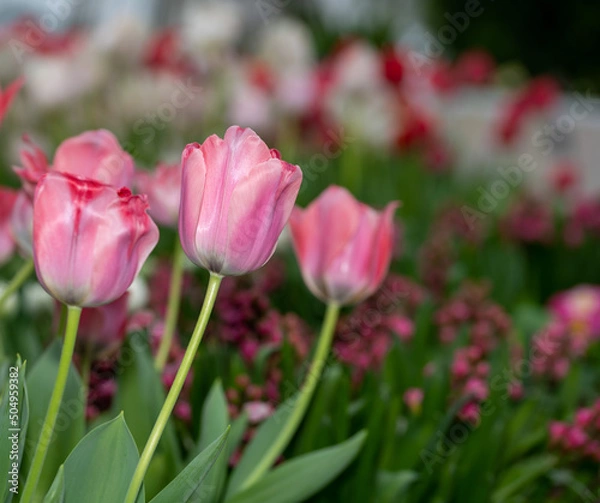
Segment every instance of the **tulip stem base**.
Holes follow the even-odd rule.
[[[167,361],[172,344],[178,318],[181,298],[181,293],[185,256],[178,237],[177,238],[173,258],[173,262],[171,274],[168,302],[162,338],[155,360],[155,367],[158,373],[162,372]]]
[[[222,278],[220,275],[211,274],[201,311],[187,348],[174,380],[141,455],[125,498],[125,503],[135,503],[150,462],[177,401],[195,357],[213,309]]]
[[[6,288],[0,295],[0,313],[2,312],[2,308],[5,302],[22,286],[29,277],[34,270],[34,263],[32,259],[28,259],[21,267],[14,276]]]
[[[33,458],[21,500],[24,503],[29,503],[34,500],[36,490],[50,444],[52,440],[56,421],[62,400],[74,351],[76,338],[82,308],[74,306],[69,306],[65,334],[55,384]]]
[[[279,434],[271,444],[260,460],[241,486],[239,491],[247,489],[263,477],[282,453],[294,435],[304,416],[324,369],[332,343],[339,314],[339,306],[334,303],[329,303],[327,309],[314,355],[303,385],[296,397],[292,410]]]

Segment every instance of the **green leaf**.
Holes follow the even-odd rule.
[[[64,503],[65,499],[65,488],[64,469],[64,465],[61,465],[53,483],[45,497],[42,503]]]
[[[101,503],[124,501],[131,480],[139,459],[138,451],[133,438],[121,413],[117,418],[96,428],[86,435],[66,459],[64,466],[64,481],[65,501],[70,502]],[[137,500],[140,503],[145,502],[143,486]]]
[[[234,420],[231,425],[231,430],[229,435],[227,444],[226,449],[226,459],[229,460],[237,448],[240,444],[247,429],[248,425],[248,414],[244,412]]]
[[[154,368],[146,338],[140,333],[134,333],[129,338],[122,350],[122,354],[128,357],[122,358],[121,373],[118,380],[118,389],[113,406],[113,412],[123,411],[128,426],[140,452],[144,447],[164,402],[165,394],[161,380]],[[153,478],[146,477],[147,482],[146,491],[150,497],[164,487],[182,468],[181,464],[180,453],[173,422],[170,419],[159,444],[157,455],[164,456],[164,463],[153,466]],[[163,467],[160,472],[157,467]]]
[[[492,503],[502,503],[525,487],[530,485],[538,478],[544,475],[552,469],[556,464],[558,460],[556,456],[550,455],[542,455],[533,457],[512,466],[504,475],[498,484],[498,487],[492,496]]]
[[[409,470],[402,470],[397,472],[381,471],[377,475],[377,495],[376,499],[377,503],[393,503],[397,501],[399,496],[414,482],[418,479],[418,475],[416,472]]]
[[[0,473],[5,474],[16,471],[18,477],[27,430],[28,420],[28,403],[27,390],[25,382],[26,364],[21,361],[20,357],[17,357],[17,361],[14,365],[6,366],[3,370],[5,378],[2,389],[2,398],[0,404],[0,429],[3,433],[0,437],[0,451],[2,455],[0,459]],[[0,491],[1,501],[8,503],[12,500],[14,493],[10,491],[9,476],[1,476],[0,481]],[[17,444],[13,444],[12,435],[17,436]]]
[[[325,487],[347,467],[357,455],[363,444],[366,437],[366,431],[361,431],[343,443],[300,456],[284,463],[270,472],[249,488],[226,500],[226,503],[294,503],[304,501]]]
[[[229,425],[229,418],[227,402],[221,382],[218,378],[213,385],[205,401],[202,412],[201,431],[199,443],[199,451],[206,449],[209,445],[221,436],[223,431],[227,429]],[[228,458],[226,454],[228,449],[224,448],[207,478],[203,501],[210,502],[217,502],[225,484]]]
[[[223,451],[226,444],[229,428],[225,432],[200,453],[181,473],[158,494],[151,501],[151,503],[199,503],[207,501],[206,496],[214,494],[213,488],[208,484],[208,477],[211,469]]]
[[[55,427],[54,438],[50,444],[36,491],[37,499],[41,499],[47,492],[59,468],[73,449],[85,434],[84,404],[85,400],[82,382],[75,368],[71,364]],[[63,342],[56,340],[35,363],[31,371],[26,377],[27,386],[29,397],[29,424],[23,462],[24,468],[21,473],[27,473],[40,433],[46,414],[58,371],[58,366]]]
[[[279,435],[292,411],[297,395],[294,395],[279,406],[273,415],[266,420],[258,429],[251,442],[248,444],[240,461],[234,470],[230,479],[226,494],[226,499],[234,495],[239,489],[253,470],[275,438]]]

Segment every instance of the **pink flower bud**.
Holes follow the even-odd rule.
[[[33,193],[36,185],[46,172],[53,171],[93,180],[117,187],[130,186],[132,182],[134,173],[134,165],[132,157],[122,149],[114,135],[105,129],[85,132],[62,142],[56,150],[52,167],[48,166],[44,153],[29,141],[27,150],[23,151],[21,155],[22,166],[13,169],[22,180],[25,188],[29,193]]]
[[[91,307],[109,303],[122,295],[131,284],[158,241],[158,229],[146,212],[148,206],[145,196],[133,196],[127,188],[118,190],[110,186],[60,173],[49,173],[38,184],[34,199],[34,260],[38,278],[43,287],[55,298],[66,304],[84,307]]]
[[[262,267],[274,253],[277,241],[290,215],[302,181],[301,168],[281,160],[277,151],[269,149],[254,131],[233,126],[227,130],[223,139],[212,134],[202,145],[193,142],[185,148],[182,155],[182,183],[179,231],[183,249],[192,262],[214,273],[227,276],[244,274]]]
[[[18,193],[17,191],[6,187],[0,187],[0,266],[11,257],[15,248],[15,242],[12,234],[10,222],[11,216],[17,199]]]
[[[166,226],[177,227],[180,205],[181,183],[181,165],[179,163],[170,165],[164,164],[159,164],[153,172],[139,171],[136,175],[136,186],[140,192],[147,195],[150,206],[149,211],[150,215],[159,223]]]
[[[269,404],[265,402],[257,401],[252,401],[244,404],[244,411],[247,413],[250,424],[255,424],[259,423],[263,421],[272,415],[273,411],[273,407]]]
[[[383,211],[379,212],[355,199],[347,190],[337,186],[331,186],[326,190],[306,209],[294,208],[290,222],[293,243],[305,283],[314,295],[326,302],[333,301],[342,304],[357,303],[367,298],[378,289],[388,271],[393,247],[393,214],[399,203],[389,203]]]
[[[561,422],[555,421],[550,423],[549,427],[549,431],[550,441],[552,444],[557,445],[561,444],[568,430],[568,425]]]

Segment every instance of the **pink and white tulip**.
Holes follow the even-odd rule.
[[[178,222],[180,204],[181,188],[181,167],[178,162],[177,164],[159,164],[153,172],[139,171],[136,175],[136,185],[139,191],[147,195],[150,206],[149,212],[153,219],[164,226],[176,227]]]
[[[128,188],[119,189],[91,180],[86,180],[59,173],[49,173],[37,185],[34,201],[33,255],[38,278],[43,287],[56,299],[68,305],[84,307],[92,307],[108,303],[120,297],[132,283],[150,253],[157,243],[159,234],[157,227],[146,212],[148,205],[145,196],[133,196]]]
[[[214,273],[225,276],[246,274],[263,266],[273,254],[279,237],[290,215],[302,181],[301,168],[281,160],[277,150],[270,150],[253,130],[232,126],[227,131],[223,139],[213,134],[201,145],[194,143],[188,145],[182,155],[182,183],[179,231],[183,249],[192,262]]]
[[[305,209],[295,208],[290,219],[290,225],[293,243],[305,283],[314,295],[326,302],[334,302],[342,305],[361,302],[375,292],[381,284],[388,270],[392,254],[394,232],[393,215],[398,203],[389,203],[383,211],[379,212],[355,199],[346,189],[336,186],[331,186],[321,194],[318,199]]]

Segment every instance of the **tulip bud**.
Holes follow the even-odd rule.
[[[158,229],[146,212],[148,206],[145,196],[133,196],[127,188],[118,189],[92,180],[86,180],[59,173],[48,173],[37,185],[34,200],[33,237],[33,255],[38,278],[43,287],[56,299],[68,305],[91,307],[108,303],[120,297],[129,287],[158,241]]]
[[[175,227],[177,226],[180,205],[181,183],[181,165],[179,163],[171,165],[160,164],[154,172],[139,171],[136,175],[136,186],[140,192],[147,195],[150,204],[149,211],[150,215],[159,223],[166,226]]]
[[[18,191],[5,187],[0,187],[0,266],[11,257],[14,251],[15,245],[11,229],[10,222],[11,215],[17,199]]]
[[[368,297],[378,289],[387,273],[391,259],[393,244],[393,213],[399,203],[389,203],[382,213],[359,202],[345,189],[332,185],[315,201],[306,209],[294,208],[290,222],[293,243],[305,283],[314,295],[327,302],[342,304],[358,303]]]
[[[274,253],[277,241],[290,215],[301,184],[302,176],[300,168],[281,160],[277,151],[269,149],[253,130],[232,126],[227,131],[223,139],[212,134],[202,145],[195,143],[187,145],[182,155],[182,184],[179,229],[182,247],[192,262],[214,273],[226,276],[244,274],[262,267]]]

